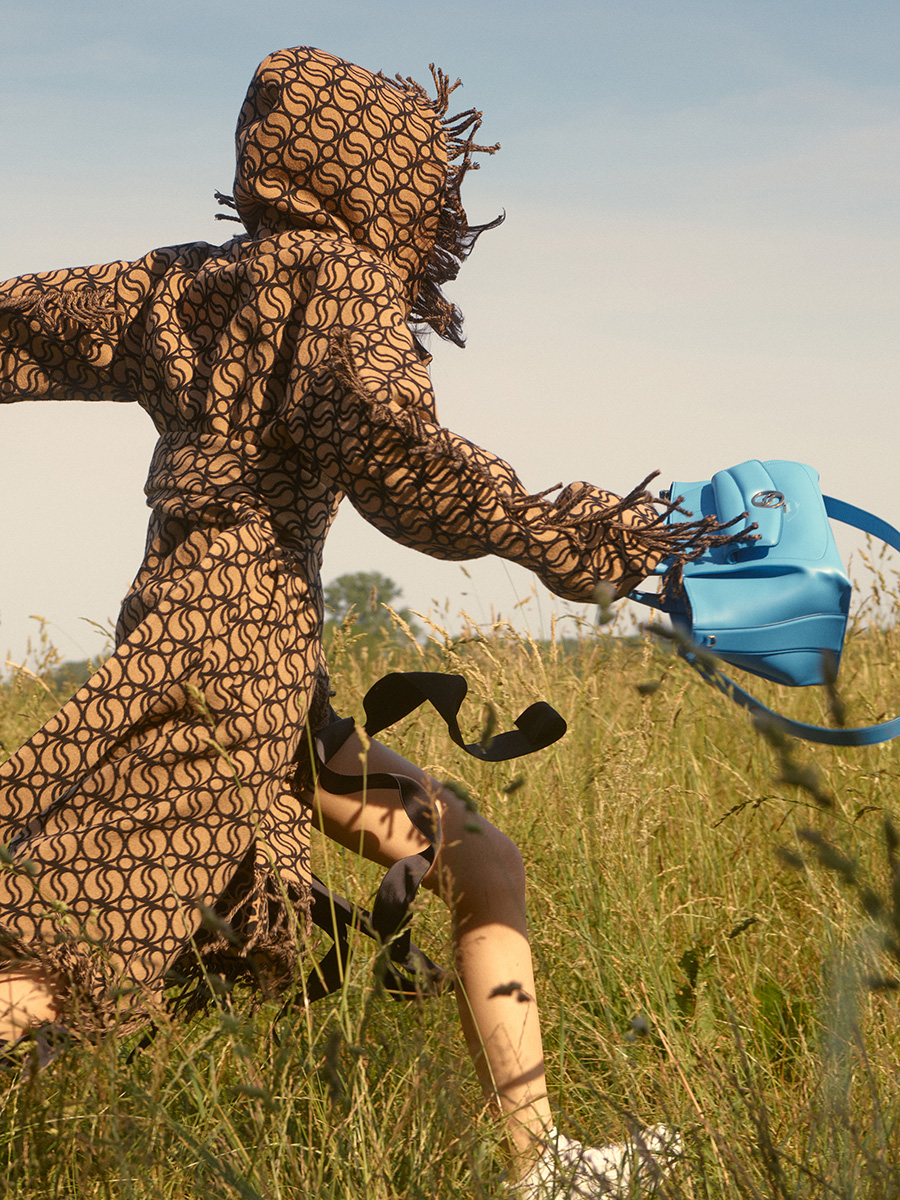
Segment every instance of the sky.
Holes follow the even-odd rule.
[[[195,240],[226,241],[234,228],[215,222],[214,190],[231,191],[235,115],[257,62],[277,47],[312,43],[368,67],[428,80],[431,61],[464,80],[458,106],[484,110],[483,136],[503,149],[467,180],[464,200],[475,223],[506,212],[503,226],[483,237],[450,293],[466,314],[467,348],[431,342],[438,409],[444,424],[512,462],[530,491],[581,478],[622,493],[657,468],[661,485],[699,479],[747,458],[799,458],[818,469],[824,489],[900,525],[893,473],[900,437],[900,229],[900,7],[895,0],[617,0],[421,3],[404,0],[238,0],[0,0],[0,154],[3,164],[0,275],[137,257],[156,246]],[[21,403],[0,408],[0,658],[20,662],[38,633],[38,614],[65,659],[94,656],[140,561],[147,515],[142,490],[154,438],[148,417],[134,405]],[[397,580],[408,606],[455,628],[462,610],[479,622],[500,617],[546,635],[552,615],[590,616],[590,610],[553,603],[524,570],[493,560],[448,565],[399,547],[343,509],[326,548],[324,578],[375,569]]]

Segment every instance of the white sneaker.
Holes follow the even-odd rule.
[[[523,1180],[512,1188],[516,1200],[593,1200],[600,1197],[627,1198],[632,1179],[637,1179],[649,1195],[682,1153],[682,1140],[678,1133],[660,1124],[642,1131],[630,1141],[599,1148],[588,1148],[551,1130],[542,1156]]]

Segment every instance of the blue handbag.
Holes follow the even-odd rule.
[[[674,484],[661,498],[678,504],[667,514],[669,524],[710,516],[725,525],[747,515],[754,537],[742,543],[714,547],[683,564],[683,587],[662,593],[634,592],[630,598],[668,613],[682,641],[682,655],[708,680],[746,709],[775,720],[786,732],[806,740],[838,745],[874,744],[900,736],[900,718],[855,729],[828,728],[801,723],[774,713],[710,664],[712,655],[760,677],[789,686],[824,684],[827,672],[836,675],[844,642],[852,587],[835,544],[829,518],[851,525],[900,550],[900,532],[879,518],[820,492],[817,471],[807,465],[784,460],[751,460],[717,473],[708,481]],[[657,571],[664,575],[670,564],[662,563]]]

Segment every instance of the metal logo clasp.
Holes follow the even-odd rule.
[[[751,499],[751,503],[754,507],[769,509],[775,509],[779,507],[786,507],[784,495],[780,492],[775,490],[764,490],[755,494]]]

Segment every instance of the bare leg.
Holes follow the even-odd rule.
[[[57,1002],[51,985],[44,974],[37,968],[17,964],[0,971],[0,1044],[15,1041],[30,1029],[45,1022],[55,1020],[58,1014]]]
[[[553,1124],[546,1088],[543,1053],[525,911],[525,873],[518,850],[510,840],[425,773],[373,740],[365,757],[360,740],[354,734],[328,763],[334,770],[346,774],[385,772],[412,776],[431,792],[441,811],[445,839],[439,855],[423,884],[443,899],[452,913],[457,974],[457,998],[464,1035],[486,1095],[497,1101],[506,1117],[509,1138],[520,1170],[524,1171],[538,1151],[538,1141]],[[424,848],[425,842],[411,824],[393,791],[371,789],[363,797],[334,795],[319,788],[314,809],[319,827],[333,840],[384,866]]]

